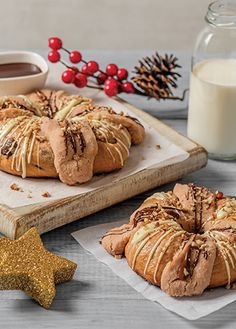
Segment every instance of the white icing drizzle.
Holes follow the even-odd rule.
[[[74,107],[82,103],[88,103],[88,100],[87,102],[82,99],[84,98],[75,98],[71,100],[70,100],[64,107],[55,114],[54,118],[58,120],[62,121],[67,117],[69,116],[72,111]]]
[[[234,247],[230,245],[232,244],[229,243],[228,245],[227,242],[224,240],[221,242],[224,243],[231,252],[234,258],[234,259],[236,263],[236,251]],[[227,238],[227,236],[223,233],[221,232],[217,232],[217,234],[225,238]]]
[[[142,241],[137,249],[133,258],[131,268],[134,270],[135,265],[137,257],[142,249],[149,240],[154,236],[159,233],[161,232],[158,230],[156,230],[156,231],[149,235]]]
[[[115,146],[114,147],[114,148],[117,152],[119,156],[121,164],[122,167],[124,163],[124,162],[122,154],[120,150]]]
[[[164,225],[169,224],[170,228],[160,237],[156,243],[157,244],[156,248],[162,240],[168,235],[173,232],[176,232],[173,236],[184,234],[184,232],[181,228],[176,222],[169,220],[160,220],[159,222],[160,226],[156,227],[152,223],[146,224],[150,226],[150,229],[145,229],[147,230],[143,232],[147,234],[140,234],[140,239],[138,239],[138,242],[141,242],[136,251],[133,258],[132,263],[132,269],[134,269],[138,255],[146,244],[151,238],[157,234],[159,234],[163,228]],[[152,251],[146,264],[144,272],[145,270],[146,272],[149,263],[154,253],[154,247],[153,249],[153,253],[152,255]],[[172,236],[171,239],[163,254],[161,258],[162,258],[165,252],[168,248],[170,244],[172,241]],[[133,240],[135,236],[134,234],[132,241],[130,242],[132,243],[133,247],[137,244]],[[139,229],[135,234],[137,234],[140,230],[144,230],[145,226]],[[161,241],[158,243],[159,239]],[[142,241],[142,237],[144,240]]]
[[[122,133],[123,137],[124,136],[128,143],[129,147],[131,146],[131,140],[130,135],[126,128],[124,129],[119,129],[116,125],[108,124],[104,121],[103,122],[99,120],[93,119],[89,120],[94,123],[98,123],[99,125],[103,125],[104,128],[108,127],[109,130],[112,125],[112,128],[118,132],[118,133]],[[84,119],[83,116],[79,117],[80,116],[72,118],[73,121],[79,121]],[[98,125],[97,128],[99,128]]]
[[[37,103],[32,103],[30,99],[27,96],[23,95],[19,95],[18,97],[22,98],[28,105],[28,106],[32,107],[35,111],[36,109],[36,112],[37,116],[42,117],[42,113],[41,108]]]
[[[235,265],[234,260],[227,245],[227,243],[226,243],[222,241],[223,242],[218,241],[218,244],[221,245],[224,250],[230,261],[231,267],[234,268],[235,268]]]
[[[158,239],[150,252],[149,256],[145,265],[144,271],[144,275],[145,275],[148,268],[150,262],[153,257],[154,254],[157,248],[160,244],[163,239],[168,235],[174,231],[171,229],[167,231]]]
[[[0,132],[0,140],[1,140],[14,128],[17,124],[18,123],[22,120],[22,117],[17,117],[19,118],[10,119],[2,128]]]
[[[226,250],[222,245],[217,237],[217,234],[212,232],[208,232],[209,236],[213,238],[220,253],[221,254],[224,261],[226,271],[228,280],[227,287],[230,287],[231,279],[231,275],[230,266],[228,261],[227,256],[229,257],[227,252],[226,251]]]
[[[14,152],[12,159],[11,168],[13,171],[14,167],[16,171],[22,171],[22,177],[25,178],[27,173],[26,174],[27,162],[27,154],[28,146],[31,135],[33,128],[33,124],[35,121],[35,117],[28,118],[24,117],[19,117],[19,118],[21,122],[13,131],[12,130],[11,137],[18,127],[20,130],[16,137],[14,142],[12,145],[10,151],[14,147],[17,142],[17,146]],[[33,145],[31,143],[31,151],[29,155],[28,153],[28,163],[30,163],[30,161],[33,149]],[[17,124],[17,122],[14,123]],[[34,136],[33,139],[34,141]]]
[[[32,124],[34,123],[35,119],[33,118],[29,120],[28,121],[25,127],[22,132],[23,142],[21,147],[21,151],[19,152],[18,161],[16,168],[18,171],[22,170],[22,178],[25,178],[26,176],[26,166],[27,162],[26,159],[27,155],[28,145],[32,131]]]
[[[201,228],[202,228],[209,222],[213,220],[213,216],[210,216],[203,224],[202,222]]]
[[[38,141],[37,146],[37,154],[36,152],[37,156],[37,165],[39,171],[40,169],[40,162],[39,151],[39,147],[40,145]]]
[[[123,167],[123,162],[124,162],[122,154],[120,151],[116,146],[112,144],[113,145],[113,149],[115,149],[120,159],[121,164]],[[105,144],[106,147],[108,151],[112,158],[112,161],[115,162],[115,158],[110,149],[109,146]],[[105,138],[105,134],[100,128],[100,134],[101,132],[104,137],[107,144],[108,142],[108,141],[106,137]]]
[[[1,149],[4,147],[8,140],[8,138],[3,139],[5,138],[4,137],[1,139],[2,143]],[[15,127],[11,130],[11,134],[8,136],[11,137],[18,128],[18,126],[17,126]],[[7,137],[6,135],[5,137]]]
[[[116,138],[122,147],[123,147],[127,154],[128,157],[129,155],[129,150],[120,138],[116,137]],[[113,133],[112,131],[112,135],[115,135]]]
[[[115,146],[114,147],[114,148],[118,154],[122,165],[123,165],[123,157],[119,149]],[[115,158],[113,154],[108,145],[105,144],[107,150],[111,156],[112,157],[112,161],[115,162]],[[108,142],[107,138],[105,134],[102,130],[101,131],[100,129],[100,133],[102,133],[106,141],[107,144]]]
[[[122,133],[125,137],[128,143],[129,147],[131,146],[131,137],[129,132],[125,129],[126,130],[122,129],[121,131]]]
[[[105,144],[104,144],[107,150],[111,157],[113,162],[115,162],[115,158],[109,147]],[[104,132],[100,130],[100,132],[102,135],[106,142],[107,144],[108,142],[107,137],[105,133]]]
[[[5,140],[4,138],[1,140],[2,142],[1,150],[4,147],[10,137],[12,137],[18,128],[19,130],[24,123],[23,119],[19,124],[20,125],[16,125],[10,132],[11,133],[6,136],[5,135]],[[13,149],[14,147],[17,142],[17,140],[21,132],[19,132],[19,133],[12,144],[11,148],[9,150],[9,154]]]
[[[16,171],[20,171],[20,161],[17,162],[17,156],[18,152],[21,153],[20,150],[22,140],[23,142],[24,137],[22,136],[21,136],[18,142],[18,144],[13,156],[12,163],[12,169],[14,169],[14,164],[15,166]],[[19,156],[18,159],[19,161]],[[16,161],[16,165],[15,163]]]
[[[153,275],[153,279],[155,283],[157,283],[156,278],[160,263],[165,253],[171,244],[174,239],[178,236],[182,235],[186,232],[182,231],[177,231],[179,232],[174,233],[166,242],[164,247],[161,252],[157,260],[157,261]]]
[[[76,116],[71,118],[71,121],[76,122],[85,120],[84,116],[82,115],[80,116]]]
[[[131,242],[132,244],[136,244],[143,240],[148,235],[154,231],[156,230],[156,228],[155,223],[151,222],[153,223],[148,223],[148,224],[139,228],[134,235]]]
[[[14,168],[16,157],[16,155],[20,146],[20,145],[22,138],[22,137],[20,138],[21,131],[16,137],[17,142],[18,140],[17,144],[18,143],[12,158],[11,167],[12,171]]]
[[[127,155],[128,157],[129,155],[129,148],[127,148],[127,147],[119,137],[119,135],[115,134],[114,133],[112,130],[110,131],[112,135],[119,143],[124,149],[126,151]],[[116,129],[113,125],[111,127],[117,131],[118,132],[122,131],[122,129],[120,130]],[[128,142],[128,145],[130,145],[130,142]]]
[[[122,129],[120,130],[123,135],[127,141],[127,142],[130,148],[131,144],[131,140],[130,135],[126,129],[124,129],[126,130]],[[117,128],[114,129],[119,130]]]
[[[159,223],[165,225],[163,224],[168,224],[170,226],[177,227],[175,228],[181,229],[180,225],[176,222],[173,220],[167,220],[169,219],[163,220],[161,219],[158,221]]]
[[[226,202],[226,204],[215,212],[215,214],[216,218],[215,218],[212,216],[209,217],[202,225],[203,228],[208,222],[213,221],[215,222],[213,223],[222,222],[220,221],[227,219],[230,215],[230,219],[234,220],[234,218],[233,217],[236,212],[235,206],[235,200],[232,198],[231,200]]]
[[[106,143],[109,143],[107,138],[107,134],[112,134],[112,136],[116,139],[118,143],[116,144],[118,145],[124,149],[127,154],[128,157],[129,155],[129,149],[119,137],[119,134],[116,133],[122,133],[125,138],[128,142],[129,148],[131,145],[131,143],[128,132],[126,132],[122,129],[118,129],[115,125],[109,124],[104,121],[99,120],[95,119],[90,119],[90,123],[91,121],[93,123],[95,128],[98,129],[104,138]],[[124,162],[123,156],[118,146],[112,144],[114,149],[118,155],[122,166],[123,166]],[[105,146],[112,157],[113,162],[115,162],[115,158],[108,146]],[[75,121],[79,121],[84,119],[83,116],[81,117],[76,117],[71,120]]]
[[[36,135],[33,131],[33,136],[31,140],[30,149],[29,151],[27,160],[28,164],[30,164],[32,156],[33,149],[36,137]]]
[[[115,135],[114,131],[114,129],[116,133],[117,132],[123,131],[118,129],[113,125],[110,125],[105,122],[102,122],[98,120],[90,120],[94,123],[97,123],[96,127],[102,134],[105,137],[106,134],[111,133],[114,139],[115,139],[118,141],[118,145],[122,147],[124,147],[123,148],[127,154],[128,157],[129,155],[129,150],[127,147],[120,138],[119,138],[117,133]],[[119,156],[122,167],[124,163],[124,161],[123,156],[120,150],[117,145],[112,144],[114,148]],[[106,137],[105,140],[108,144],[108,141]],[[113,162],[115,160],[114,158]],[[130,146],[130,141],[129,144]]]
[[[213,233],[211,236],[213,235],[215,239],[216,244],[220,247],[221,251],[223,251],[224,254],[226,254],[226,257],[227,255],[230,261],[232,269],[233,268],[235,267],[234,261],[230,252],[230,248],[229,250],[228,245],[226,241],[224,241],[220,240],[216,235],[215,237]]]
[[[33,117],[30,121],[29,119],[25,126],[22,132],[23,135],[26,135],[28,132],[30,128],[31,130],[31,125],[32,125],[34,121]]]
[[[235,203],[234,200],[230,200],[226,202],[225,205],[216,211],[216,218],[219,220],[221,220],[228,217],[233,215],[236,211],[235,207]]]
[[[124,130],[123,127],[120,129],[114,125],[112,125],[113,129],[117,131],[119,133],[121,132],[123,136],[124,136],[128,143],[129,147],[131,146],[131,141],[129,133],[128,134],[127,130]],[[126,146],[117,136],[116,134],[116,137],[119,141],[124,147],[127,151],[129,155],[129,148],[128,150]]]
[[[18,128],[20,128],[19,131],[18,135],[15,138],[15,143],[13,144],[18,143],[14,153],[13,156],[11,166],[12,171],[14,168],[14,166],[16,159],[19,148],[20,150],[21,143],[23,139],[23,136],[21,136],[22,134],[22,130],[21,130],[23,125],[25,125],[25,120],[23,120],[19,126]]]
[[[115,135],[113,130],[112,132],[112,128],[114,129],[116,128],[112,125],[108,125],[104,122],[101,122],[99,121],[100,126],[99,126],[96,128],[100,130],[98,131],[102,131],[105,134],[110,132],[114,138],[118,141],[118,145],[122,146],[125,151],[129,157],[129,150],[125,144],[123,142],[117,135],[116,133]],[[121,162],[122,166],[124,161],[122,154],[116,145],[114,145],[114,147],[119,155]],[[118,131],[117,128],[116,131]]]
[[[21,153],[21,158],[22,174],[22,178],[25,178],[26,176],[26,154],[28,146],[29,138],[30,136],[29,135],[25,137],[24,140]]]
[[[109,147],[105,144],[105,146],[112,159],[113,162],[115,162],[115,158]]]

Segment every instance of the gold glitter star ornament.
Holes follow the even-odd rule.
[[[49,308],[55,296],[56,292],[55,284],[65,282],[71,280],[77,267],[75,263],[64,258],[51,253],[45,249],[36,228],[32,228],[17,240],[14,241],[6,238],[0,238],[0,290],[22,290],[34,299],[41,305],[46,308]]]

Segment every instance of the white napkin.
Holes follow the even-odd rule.
[[[205,291],[201,296],[178,298],[174,298],[169,296],[156,287],[148,283],[134,272],[131,269],[124,258],[119,260],[116,259],[107,253],[99,243],[99,239],[104,235],[104,233],[112,228],[124,224],[124,220],[118,222],[108,223],[90,227],[72,233],[72,235],[80,244],[84,248],[93,254],[101,262],[109,266],[113,272],[123,279],[132,287],[139,292],[146,298],[152,301],[157,302],[167,309],[189,320],[195,320],[205,316],[222,308],[228,304],[236,300],[236,290],[229,290],[222,288],[213,289]]]

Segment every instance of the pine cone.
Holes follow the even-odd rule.
[[[132,77],[132,79],[138,88],[139,88],[143,91],[145,95],[156,98],[157,100],[164,99],[180,99],[174,96],[171,88],[177,88],[176,80],[182,76],[173,70],[182,67],[176,63],[178,59],[171,54],[169,57],[166,53],[164,57],[160,56],[157,52],[151,57],[146,57],[139,61],[140,65],[135,67],[136,76]]]

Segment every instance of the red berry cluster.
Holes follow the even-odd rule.
[[[48,55],[48,60],[53,63],[60,62],[68,68],[62,73],[62,81],[68,84],[73,83],[76,87],[81,88],[87,86],[92,87],[88,85],[88,77],[94,78],[99,86],[98,89],[103,89],[107,96],[114,96],[121,92],[130,93],[134,93],[135,91],[134,85],[129,81],[127,81],[128,77],[128,71],[124,68],[118,68],[117,64],[111,63],[106,66],[105,72],[100,69],[97,62],[92,60],[87,62],[83,58],[81,53],[76,50],[71,52],[64,48],[62,42],[58,37],[52,37],[48,39],[48,44],[51,49]],[[61,59],[59,51],[60,49],[64,50],[69,56],[69,59],[72,64],[77,64],[81,63],[83,64],[79,69],[77,66],[73,66],[65,64]]]

